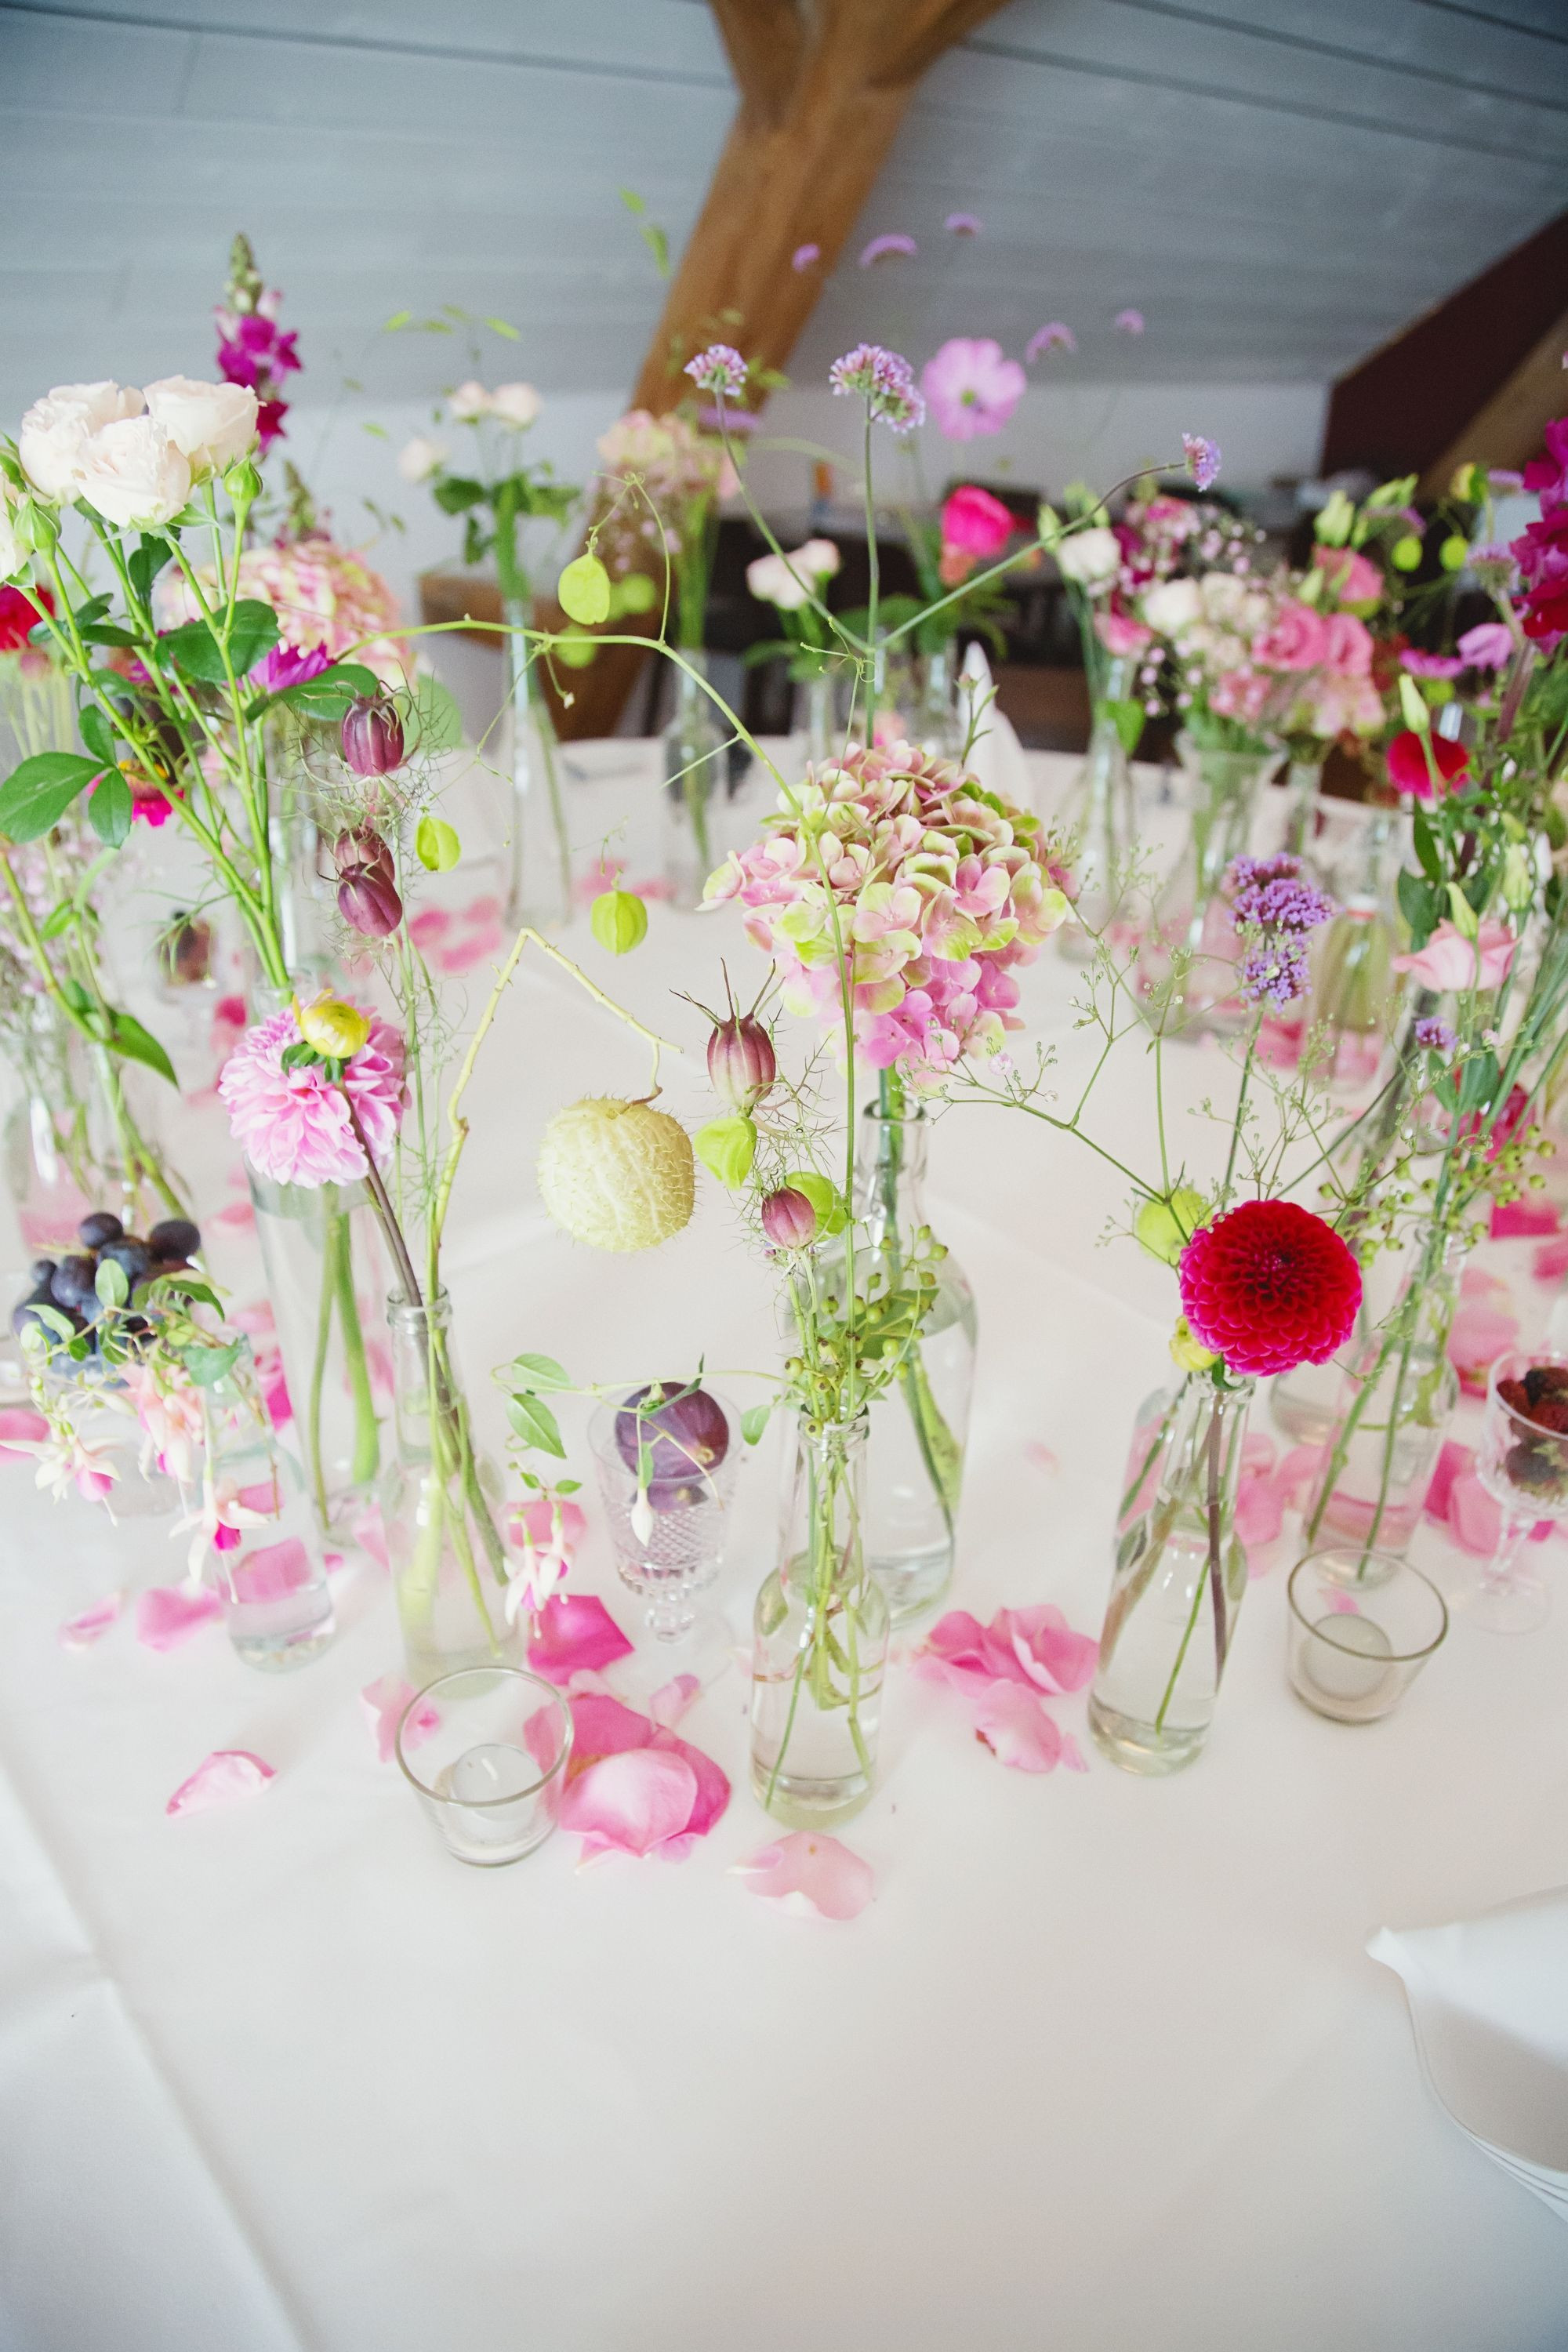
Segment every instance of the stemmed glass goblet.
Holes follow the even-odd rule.
[[[1496,1548],[1460,1603],[1475,1623],[1496,1633],[1526,1633],[1540,1627],[1549,1612],[1549,1593],[1541,1574],[1528,1564],[1525,1548],[1538,1521],[1568,1517],[1568,1358],[1512,1353],[1500,1358],[1491,1369],[1477,1472],[1484,1487],[1502,1507],[1503,1518]]]

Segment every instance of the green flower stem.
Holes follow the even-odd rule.
[[[325,1369],[330,1340],[331,1320],[336,1292],[336,1263],[338,1216],[330,1214],[325,1224],[316,1338],[306,1419],[306,1443],[310,1480],[321,1526],[327,1526],[329,1514],[321,1445],[321,1412]]]
[[[345,1213],[332,1219],[336,1231],[333,1240],[333,1281],[349,1383],[353,1401],[355,1433],[352,1475],[355,1486],[368,1485],[375,1475],[379,1456],[379,1433],[353,1278],[351,1222]]]

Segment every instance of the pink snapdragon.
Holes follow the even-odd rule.
[[[357,1181],[367,1174],[366,1160],[350,1117],[350,1105],[378,1164],[391,1152],[404,1105],[404,1040],[389,1024],[373,1016],[366,1042],[342,1064],[341,1078],[322,1061],[285,1069],[282,1059],[287,1048],[303,1042],[295,1013],[289,1009],[248,1029],[225,1066],[217,1090],[229,1114],[233,1135],[252,1168],[274,1182],[310,1187]]]
[[[708,902],[738,901],[749,937],[775,961],[789,1010],[821,1016],[837,1042],[841,976],[834,922],[850,971],[856,1045],[873,1067],[900,1067],[918,1086],[937,1086],[965,1056],[989,1057],[1017,1027],[1015,968],[1029,961],[1070,911],[1067,874],[1038,841],[1037,819],[985,793],[961,767],[901,743],[871,751],[856,748],[785,793],[766,834],[709,877]]]

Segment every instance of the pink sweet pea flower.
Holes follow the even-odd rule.
[[[1439,993],[1500,988],[1510,970],[1519,942],[1501,922],[1490,919],[1481,924],[1477,940],[1467,940],[1450,919],[1442,921],[1420,952],[1408,952],[1393,959],[1394,969],[1410,974],[1423,986]]]
[[[731,1867],[754,1895],[775,1901],[780,1910],[802,1916],[847,1921],[858,1916],[873,1896],[874,1876],[869,1864],[833,1837],[819,1832],[795,1832],[770,1843]]]
[[[1000,432],[1008,422],[1026,388],[1025,370],[1018,362],[1005,358],[999,344],[990,338],[952,338],[944,343],[921,372],[921,385],[931,415],[944,436],[958,442]]]

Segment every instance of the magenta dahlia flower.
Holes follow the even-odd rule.
[[[1200,1344],[1222,1357],[1232,1375],[1262,1376],[1289,1371],[1303,1362],[1324,1363],[1350,1338],[1362,1298],[1362,1272],[1352,1253],[1322,1218],[1287,1200],[1259,1200],[1245,1202],[1194,1235],[1179,1260],[1180,1297],[1189,1328]]]
[[[403,1107],[404,1042],[395,1028],[371,1015],[368,1039],[344,1064],[341,1082],[320,1062],[285,1069],[282,1057],[287,1048],[303,1042],[292,1010],[273,1015],[247,1031],[221,1072],[217,1089],[229,1115],[232,1133],[251,1167],[273,1182],[314,1188],[362,1180],[367,1173],[366,1160],[350,1118],[350,1103],[375,1160],[382,1164],[392,1150]]]
[[[1005,358],[999,344],[992,339],[952,338],[944,343],[921,372],[921,387],[932,419],[945,437],[958,442],[1000,432],[1008,422],[1026,388],[1025,371],[1018,362]]]

